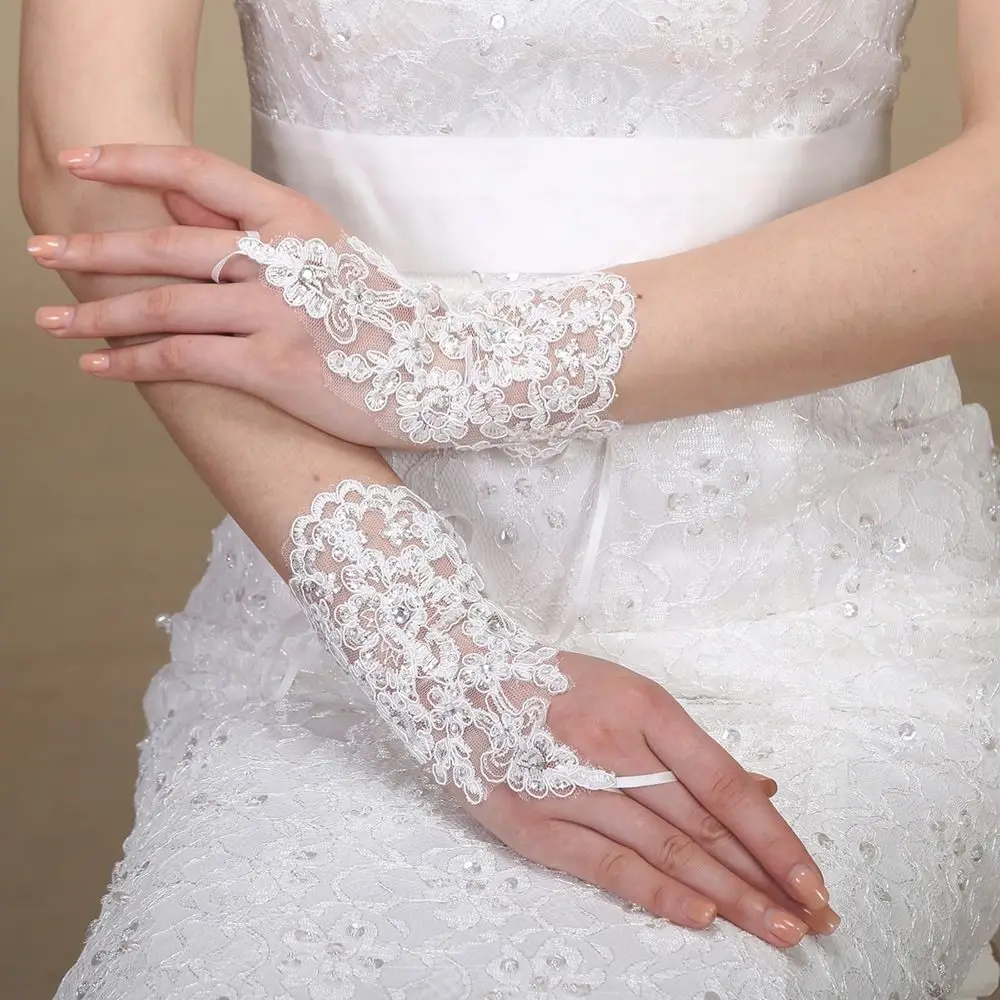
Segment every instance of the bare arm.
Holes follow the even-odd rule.
[[[195,61],[203,0],[24,0],[22,30],[21,126],[21,196],[25,214],[35,232],[104,231],[167,225],[173,222],[158,193],[81,183],[55,164],[60,149],[109,141],[189,144],[192,138]],[[320,487],[352,475],[387,482],[396,480],[376,452],[350,446],[317,431],[258,400],[230,389],[184,382],[142,385],[141,392],[207,485],[277,567],[289,523]],[[70,274],[65,279],[80,300],[96,299],[153,283],[152,279]]]
[[[621,268],[641,296],[637,304],[640,334],[618,377],[619,396],[610,412],[626,422],[642,422],[789,397],[858,380],[1000,338],[1000,89],[1000,6],[993,0],[960,0],[959,33],[964,119],[962,135],[942,149],[884,178],[723,241],[672,257]]]
[[[634,290],[638,331],[615,377],[616,396],[608,392],[609,415],[629,424],[659,420],[792,397],[856,381],[997,339],[1000,334],[1000,285],[995,276],[1000,253],[1000,62],[1000,8],[991,0],[962,0],[959,6],[964,127],[960,136],[942,149],[889,176],[710,245],[679,254],[616,268]],[[101,375],[140,381],[176,378],[179,373],[230,386],[251,375],[250,357],[238,364],[216,352],[210,363],[192,343],[189,357],[169,364],[153,350],[113,353]],[[332,433],[351,438],[325,392],[284,400],[269,392],[265,372],[256,371],[254,391]],[[130,333],[140,302],[122,303],[118,317]],[[375,430],[368,428],[356,440],[385,445]],[[71,252],[62,266],[93,266]],[[76,335],[92,336],[80,315]],[[120,257],[131,244],[127,241],[116,245]],[[99,177],[117,179],[105,170]]]

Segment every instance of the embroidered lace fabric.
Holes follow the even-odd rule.
[[[484,596],[482,579],[468,560],[463,543],[439,515],[405,487],[386,487],[349,480],[316,497],[309,512],[294,521],[289,547],[290,587],[327,650],[370,695],[378,712],[419,762],[429,765],[438,784],[455,784],[473,804],[484,800],[492,785],[500,784],[535,798],[570,795],[579,788],[614,789],[615,774],[583,764],[574,750],[558,742],[544,725],[550,697],[568,691],[571,683],[558,667],[556,649],[543,647]]]
[[[447,302],[433,283],[408,281],[384,258],[357,237],[345,234],[332,246],[317,238],[285,237],[266,243],[255,232],[241,237],[238,251],[261,265],[260,280],[281,292],[286,304],[301,312],[327,368],[327,381],[337,400],[374,412],[385,432],[419,446],[448,446],[456,449],[498,447],[510,454],[536,458],[555,454],[571,437],[602,437],[620,426],[602,416],[615,397],[614,378],[636,333],[634,295],[620,275],[602,272],[528,281],[514,280],[499,288],[464,295],[458,302]]]
[[[555,5],[528,0],[398,2],[394,0],[306,0],[292,4],[258,0],[237,0],[255,108],[275,118],[318,128],[411,135],[739,136],[801,134],[836,127],[892,105],[903,68],[901,41],[916,0],[573,0]]]
[[[774,775],[781,784],[776,802],[823,867],[845,922],[836,935],[783,953],[723,923],[704,933],[672,926],[576,880],[522,860],[475,825],[404,750],[352,679],[332,666],[283,582],[231,521],[217,530],[207,575],[170,625],[172,662],[157,675],[144,701],[151,732],[142,745],[136,823],[86,946],[58,993],[59,1000],[215,1000],[224,996],[264,1000],[407,1000],[424,996],[446,1000],[692,997],[701,1000],[866,1000],[950,997],[972,957],[999,923],[1000,736],[995,703],[1000,598],[987,586],[953,591],[900,579],[858,599],[854,616],[836,604],[709,625],[579,637],[572,646],[621,660],[666,685],[699,724],[749,768]],[[275,702],[261,697],[261,666],[280,672],[288,658],[302,671],[288,696]],[[519,617],[526,607],[508,594]]]
[[[601,440],[572,440],[555,456],[529,462],[494,450],[389,454],[405,484],[455,527],[495,604],[543,643],[614,658],[660,682],[741,764],[778,780],[777,805],[822,866],[844,924],[835,935],[782,953],[721,922],[704,933],[668,925],[586,884],[524,861],[477,827],[409,754],[351,677],[333,666],[288,589],[231,520],[217,530],[207,572],[183,611],[170,619],[171,662],[155,677],[144,703],[151,733],[142,745],[135,826],[82,954],[61,985],[57,1000],[564,1000],[586,996],[603,1000],[944,1000],[1000,923],[1000,500],[992,432],[984,409],[963,403],[952,364],[945,359],[779,403],[619,429]],[[531,136],[807,135],[890,107],[900,71],[899,43],[912,0],[511,0],[487,6],[470,0],[240,0],[255,107],[289,122],[380,133]],[[505,276],[433,276],[454,300],[504,287]],[[595,535],[593,510],[607,511]]]

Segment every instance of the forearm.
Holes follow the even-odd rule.
[[[984,125],[967,130],[958,140],[916,163],[879,180],[728,239],[674,256],[615,269],[628,278],[636,295],[637,336],[617,378],[618,395],[609,414],[625,422],[645,422],[787,398],[867,378],[997,338],[1000,333],[1000,284],[996,279],[996,262],[1000,257],[1000,187],[995,170],[1000,153],[1000,130]]]
[[[194,66],[201,0],[147,0],[141,10],[130,0],[25,0],[23,9],[20,111],[20,164],[22,205],[33,231],[53,233],[94,232],[168,225],[173,222],[160,196],[145,190],[81,182],[56,163],[59,150],[109,141],[187,144],[192,137]],[[253,398],[223,388],[186,382],[147,383],[139,388],[209,488],[282,572],[281,553],[291,523],[318,490],[351,474],[394,482],[386,464],[373,452],[340,443]],[[161,279],[66,273],[67,284],[80,300],[96,299],[157,282]]]
[[[193,466],[225,509],[236,519],[279,571],[288,575],[281,552],[293,520],[322,488],[351,476],[389,483],[398,481],[375,451],[342,443],[252,397],[224,388],[185,381],[141,384],[140,390]],[[89,187],[84,196],[68,191],[61,178],[53,178],[51,184],[24,198],[28,219],[34,229],[53,232],[94,231],[164,225],[167,214],[159,198],[138,192]],[[95,299],[150,283],[150,279],[105,276],[67,275],[67,282],[80,300]]]

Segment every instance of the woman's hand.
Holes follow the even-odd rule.
[[[165,285],[94,302],[39,309],[36,321],[56,337],[78,339],[132,337],[138,335],[174,334],[144,343],[103,350],[81,358],[82,369],[105,378],[130,381],[195,381],[227,386],[254,395],[340,439],[377,447],[395,443],[364,408],[340,403],[325,383],[323,358],[297,313],[276,293],[257,279],[259,266],[242,257],[228,262],[222,286],[208,283],[215,265],[236,249],[240,232],[215,226],[230,218],[239,230],[257,230],[264,239],[295,232],[335,242],[344,231],[317,203],[210,153],[194,147],[110,145],[90,151],[68,151],[61,160],[78,178],[104,183],[152,188],[163,192],[175,215],[212,223],[212,227],[184,225],[149,230],[38,236],[29,241],[29,251],[41,265],[55,270],[124,275],[158,275],[206,282]]]
[[[706,927],[717,914],[780,948],[797,944],[810,929],[823,934],[834,932],[840,920],[827,906],[828,896],[818,869],[807,851],[769,801],[767,785],[750,774],[704,732],[661,686],[623,667],[578,653],[562,652],[558,664],[574,686],[551,700],[546,723],[555,736],[591,762],[619,774],[652,773],[669,767],[679,781],[625,791],[578,791],[566,798],[524,799],[503,786],[496,786],[481,805],[462,804],[474,818],[521,855],[595,884],[674,922],[696,928]]]
[[[205,151],[184,147],[109,146],[65,156],[66,165],[81,179],[158,189],[178,216],[197,224],[147,231],[36,237],[28,246],[40,263],[59,270],[226,280],[227,286],[173,285],[76,307],[40,309],[37,321],[57,336],[79,338],[172,334],[173,338],[86,355],[82,367],[104,377],[134,381],[201,381],[235,388],[256,396],[340,439],[371,446],[480,448],[494,446],[528,456],[556,452],[569,437],[601,436],[618,426],[605,415],[616,395],[615,378],[636,333],[635,298],[622,275],[600,272],[534,280],[509,277],[450,297],[437,285],[400,276],[389,261],[351,235],[314,202]]]

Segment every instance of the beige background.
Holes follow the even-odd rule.
[[[76,346],[50,343],[31,324],[35,306],[67,300],[59,282],[27,261],[14,177],[17,5],[7,0],[0,7],[3,172],[1,265],[4,323],[0,373],[0,475],[3,483],[0,558],[0,633],[4,649],[0,682],[0,995],[11,1000],[46,1000],[75,956],[130,825],[136,742],[144,735],[140,699],[150,676],[166,656],[166,637],[152,626],[157,612],[179,608],[199,574],[218,510],[130,387],[99,384],[76,372]],[[907,39],[912,61],[896,116],[897,166],[932,150],[953,136],[958,128],[953,1],[922,0]],[[230,4],[209,0],[202,52],[199,141],[242,161],[247,148],[246,97],[237,35]],[[986,402],[1000,421],[1000,347],[959,359],[968,399]]]

